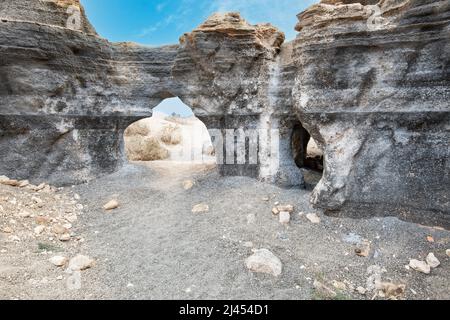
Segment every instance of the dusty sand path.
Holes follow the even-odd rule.
[[[285,190],[242,177],[221,178],[214,170],[208,171],[198,167],[192,174],[186,167],[164,171],[161,162],[148,165],[129,165],[118,173],[76,188],[91,214],[83,215],[81,232],[87,237],[87,251],[98,260],[96,267],[83,274],[85,281],[81,291],[87,294],[96,288],[96,298],[147,299],[307,299],[327,298],[320,290],[313,289],[315,279],[325,284],[338,293],[333,299],[372,299],[373,292],[362,295],[353,290],[359,286],[367,287],[371,265],[386,269],[382,276],[383,281],[407,284],[404,297],[411,299],[449,299],[450,262],[444,251],[449,247],[450,232],[416,225],[393,218],[376,218],[368,220],[337,219],[322,216],[320,224],[312,224],[297,212],[310,212],[308,192],[300,189]],[[283,262],[283,273],[278,279],[268,275],[252,273],[245,268],[244,260],[251,255],[253,248],[268,248]],[[424,259],[429,252],[434,252],[441,261],[441,266],[426,275],[405,268],[411,258]],[[296,209],[289,227],[282,226],[271,212],[274,202],[293,204]],[[369,255],[363,258],[355,254],[356,243],[366,239],[371,242]],[[100,206],[112,197],[117,197],[121,204],[120,208],[110,213],[105,213]],[[210,205],[210,212],[202,214],[192,214],[191,208],[202,201]],[[180,183],[187,178],[196,180],[196,186],[186,192]],[[434,244],[427,241],[428,235],[434,236]],[[270,201],[262,200],[269,195]],[[97,288],[109,288],[103,291]]]

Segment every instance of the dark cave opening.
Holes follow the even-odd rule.
[[[319,182],[322,177],[324,165],[324,160],[323,153],[309,133],[299,122],[298,124],[294,126],[291,139],[291,147],[296,165],[302,170],[307,188],[316,186],[315,185]]]

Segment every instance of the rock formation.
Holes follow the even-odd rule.
[[[449,179],[450,17],[449,1],[411,0],[352,1],[348,0],[325,0],[299,15],[298,36],[294,42],[284,43],[284,35],[270,24],[250,25],[236,13],[216,14],[190,33],[183,35],[179,45],[152,48],[129,43],[110,43],[97,35],[77,0],[3,0],[0,5],[0,173],[19,179],[44,180],[59,184],[80,183],[117,170],[124,163],[123,132],[128,125],[152,114],[152,108],[168,97],[180,97],[209,128],[226,134],[225,129],[257,130],[266,134],[258,137],[259,159],[257,166],[247,159],[254,150],[246,143],[244,164],[220,163],[228,156],[216,150],[220,171],[225,175],[246,175],[282,185],[302,185],[303,177],[297,165],[305,162],[304,150],[310,134],[324,151],[324,176],[312,195],[312,203],[330,214],[354,216],[395,215],[432,224],[449,225]],[[279,149],[271,150],[274,140],[279,139]],[[245,131],[237,131],[238,139],[245,139]],[[279,136],[269,137],[274,130],[279,130]],[[234,143],[235,137],[224,135]]]
[[[325,151],[325,169],[323,178],[314,191],[312,201],[316,207],[325,209],[329,214],[355,216],[394,215],[427,223],[449,225],[450,203],[450,8],[450,1],[406,0],[382,0],[377,7],[360,3],[372,4],[376,1],[324,1],[300,14],[297,29],[300,33],[295,42],[295,54],[297,76],[294,89],[295,108],[302,123]]]

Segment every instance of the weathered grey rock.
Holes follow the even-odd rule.
[[[0,173],[7,172],[16,178],[28,178],[32,181],[45,179],[58,184],[71,184],[86,181],[117,170],[125,162],[123,148],[123,130],[137,120],[151,115],[151,109],[166,98],[177,96],[184,100],[210,129],[245,129],[280,130],[280,149],[270,153],[280,154],[280,164],[276,167],[263,149],[257,166],[250,163],[220,165],[220,171],[225,175],[247,175],[290,186],[303,184],[302,175],[292,160],[290,140],[293,124],[298,122],[292,112],[291,86],[281,79],[293,79],[294,74],[290,61],[283,61],[280,51],[292,52],[290,45],[280,48],[285,38],[282,33],[270,25],[251,26],[237,14],[214,15],[193,32],[182,37],[181,45],[153,48],[127,43],[112,44],[96,35],[77,0],[60,1],[8,0],[0,3],[0,17],[2,24],[0,31],[0,133]],[[67,29],[68,5],[80,8],[81,25],[79,30]]]
[[[292,159],[291,138],[294,126],[299,123],[292,111],[291,87],[288,79],[293,82],[294,72],[291,58],[292,44],[283,45],[284,34],[269,24],[250,25],[238,13],[214,14],[194,31],[181,37],[179,51],[172,72],[174,79],[181,86],[179,96],[210,129],[220,129],[224,137],[224,145],[231,139],[234,141],[234,136],[226,136],[224,129],[244,129],[248,140],[254,139],[249,130],[262,130],[267,136],[276,129],[279,137],[279,148],[273,152],[270,139],[265,139],[261,133],[259,139],[259,150],[258,165],[249,160],[252,148],[247,146],[239,153],[247,158],[242,164],[239,160],[238,150],[229,157],[222,150],[222,145],[216,145],[216,154],[220,171],[223,175],[245,175],[286,186],[303,185],[303,178],[300,171]],[[273,157],[279,155],[279,164],[274,165]],[[236,136],[243,137],[243,133],[235,132]]]
[[[276,277],[282,274],[282,264],[279,258],[275,256],[272,252],[266,249],[260,249],[258,250],[253,250],[254,254],[246,259],[245,263],[247,268],[253,272],[270,274]]]
[[[450,170],[449,166],[450,152],[450,3],[446,1],[406,0],[386,0],[380,2],[381,17],[373,21],[373,8],[363,4],[373,4],[377,1],[327,1],[313,6],[299,15],[298,32],[294,54],[297,73],[293,94],[296,110],[302,123],[325,152],[324,176],[313,192],[311,201],[316,207],[325,209],[328,214],[358,217],[381,215],[392,215],[430,224],[450,225]]]
[[[137,119],[151,115],[151,109],[170,94],[175,85],[171,81],[170,71],[177,52],[177,45],[158,48],[148,48],[126,43],[112,44],[96,35],[85,16],[81,14],[82,28],[78,31],[66,28],[65,23],[70,16],[66,11],[69,4],[81,7],[77,1],[63,1],[7,0],[0,2],[0,173],[7,172],[16,178],[28,178],[32,181],[44,180],[61,184],[79,183],[117,170],[124,161],[123,148],[123,130]]]
[[[260,136],[257,146],[258,163],[254,164],[247,158],[253,151],[247,143],[238,153],[247,157],[242,164],[235,153],[228,155],[236,164],[223,163],[227,155],[216,147],[220,172],[225,175],[245,175],[286,186],[303,185],[303,177],[299,168],[306,164],[305,150],[310,134],[324,152],[324,176],[312,194],[312,203],[329,214],[359,217],[381,215],[391,215],[428,224],[449,226],[450,92],[450,5],[448,1],[410,0],[383,0],[376,8],[377,1],[323,1],[299,15],[298,36],[295,41],[283,44],[284,34],[270,25],[250,25],[236,13],[216,14],[190,33],[183,35],[179,45],[151,48],[128,43],[111,43],[99,37],[87,19],[78,0],[2,0],[0,4],[0,174],[17,179],[44,180],[58,185],[80,183],[118,170],[124,162],[123,131],[128,125],[152,114],[151,109],[167,97],[179,96],[209,128],[224,133],[225,129],[257,130],[267,134],[273,130],[279,130],[279,147],[271,151],[271,139]],[[74,28],[72,17],[74,8],[79,11],[80,21],[79,28]],[[256,140],[238,133],[241,139]]]

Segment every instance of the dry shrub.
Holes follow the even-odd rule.
[[[137,135],[125,137],[125,147],[129,160],[134,161],[148,161],[163,160],[169,158],[169,151],[162,146],[160,142],[156,138],[152,137],[147,137]]]
[[[160,137],[162,142],[169,145],[177,145],[181,143],[182,141],[182,136],[181,131],[179,126],[165,125],[161,132],[161,136]]]
[[[139,121],[134,123],[127,128],[124,133],[125,137],[138,136],[146,136],[150,134],[150,130],[144,121]]]

